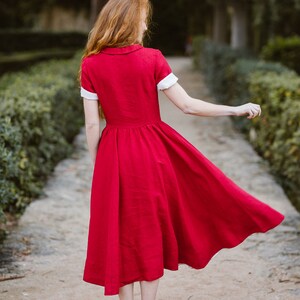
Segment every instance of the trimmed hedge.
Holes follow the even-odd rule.
[[[228,103],[238,105],[246,101],[250,97],[249,84],[249,78],[251,73],[259,71],[266,73],[270,72],[279,74],[285,72],[292,72],[291,70],[278,63],[271,63],[259,60],[249,59],[238,59],[236,63],[228,67],[227,76],[228,81],[230,89],[228,95]]]
[[[224,91],[224,98],[226,98],[226,104],[233,105],[240,105],[253,100],[249,89],[250,79],[250,75],[254,72],[260,71],[267,75],[270,72],[274,73],[279,74],[286,72],[290,72],[296,76],[296,73],[278,63],[272,63],[258,60],[250,59],[238,59],[235,64],[229,66],[225,73],[227,84],[228,90]],[[235,124],[237,128],[244,132],[248,132],[250,128],[251,124],[248,119],[244,118],[233,118]]]
[[[278,63],[270,63],[253,59],[240,59],[243,54],[223,46],[219,46],[209,42],[205,42],[201,56],[201,66],[211,92],[217,99],[225,104],[234,105],[239,105],[249,102],[259,103],[262,108],[262,115],[258,118],[251,120],[233,117],[234,124],[244,132],[259,154],[270,162],[271,170],[282,185],[293,204],[300,212],[300,170],[299,166],[300,156],[300,79],[294,71]]]
[[[203,41],[201,46],[202,50],[200,58],[200,67],[205,75],[205,79],[208,86],[213,96],[217,98],[220,102],[225,103],[227,99],[227,92],[229,88],[229,84],[227,76],[228,67],[233,64],[239,59],[244,58],[249,58],[253,55],[251,53],[245,50],[235,49],[225,45],[219,45],[207,40]]]
[[[292,37],[285,38],[281,37],[277,37],[269,41],[267,45],[264,46],[261,52],[261,58],[270,61],[274,61],[279,62],[291,69],[295,70],[300,75],[300,63],[299,65],[300,57],[300,36],[294,36]]]
[[[203,44],[205,40],[205,37],[200,35],[198,36],[193,37],[192,42],[192,52],[193,64],[194,68],[200,68],[201,64],[201,56]]]
[[[87,40],[87,34],[80,32],[54,32],[22,30],[4,30],[0,32],[0,52],[5,53],[9,53],[40,50],[58,49],[56,48],[65,49],[75,49],[73,48],[81,49],[85,44]]]
[[[26,206],[42,192],[43,185],[47,177],[53,170],[57,162],[69,155],[72,151],[71,142],[83,124],[83,111],[78,89],[77,76],[80,59],[78,55],[70,60],[55,60],[38,64],[33,67],[26,72],[5,75],[0,81],[0,182],[1,186],[0,195],[0,212],[3,221],[3,212],[17,214],[22,213]]]
[[[299,189],[300,183],[300,170],[299,166],[300,158],[300,77],[291,72],[283,74],[255,72],[250,76],[250,92],[253,102],[260,104],[262,109],[262,116],[258,119],[253,119],[251,126],[256,138],[252,139],[252,143],[259,153],[270,162],[272,170],[278,175],[281,183],[295,206],[300,210],[300,193]]]
[[[0,37],[1,41],[0,48],[0,75],[9,72],[21,70],[35,63],[46,60],[58,58],[63,58],[65,59],[70,58],[80,49],[84,46],[87,40],[87,34],[80,32],[49,32],[41,31],[19,30],[8,30],[4,31],[0,31]]]
[[[0,75],[10,72],[19,71],[33,65],[35,63],[51,59],[60,59],[64,58],[65,59],[73,57],[78,50],[79,49],[69,49],[65,50],[59,49],[54,49],[50,50],[47,50],[18,53],[7,55],[0,55]]]

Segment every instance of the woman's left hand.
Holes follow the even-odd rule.
[[[261,109],[260,105],[253,103],[250,102],[236,107],[235,108],[236,116],[241,116],[248,115],[247,119],[251,119],[261,115]]]

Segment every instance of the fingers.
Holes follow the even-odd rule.
[[[250,119],[254,118],[258,115],[259,117],[261,114],[261,110],[260,105],[252,103],[248,103],[247,105],[247,109],[248,117],[246,118]]]

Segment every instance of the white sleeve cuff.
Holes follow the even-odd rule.
[[[82,97],[87,99],[90,100],[98,100],[98,97],[96,93],[93,93],[88,91],[82,87],[81,88],[81,95]]]
[[[171,73],[168,75],[157,84],[157,88],[160,90],[168,89],[170,87],[175,84],[178,80],[178,78],[172,73]]]

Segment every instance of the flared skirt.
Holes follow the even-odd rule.
[[[174,129],[162,120],[139,126],[106,126],[101,135],[94,170],[91,190],[90,217],[87,253],[83,279],[87,282],[104,286],[104,295],[115,295],[119,293],[119,288],[132,282],[144,280],[154,280],[164,275],[164,269],[177,270],[180,263],[196,269],[204,268],[215,254],[223,248],[232,248],[243,242],[251,234],[270,230],[282,222],[285,216],[239,187],[195,147]]]

